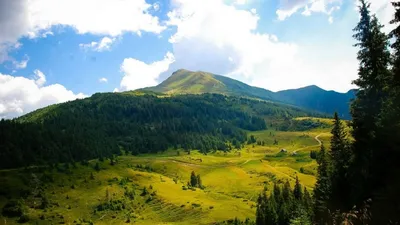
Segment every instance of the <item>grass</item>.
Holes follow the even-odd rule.
[[[44,188],[44,194],[50,202],[49,207],[43,209],[26,207],[25,211],[29,218],[29,224],[56,224],[60,223],[71,224],[77,223],[86,224],[123,224],[127,222],[138,224],[209,224],[234,218],[244,219],[249,218],[254,219],[257,195],[265,188],[272,190],[273,182],[283,183],[288,179],[293,187],[297,175],[302,185],[312,190],[315,183],[316,162],[309,157],[310,150],[319,150],[319,143],[315,140],[316,135],[325,143],[329,142],[329,129],[317,129],[304,132],[282,132],[270,130],[251,132],[257,139],[266,143],[264,146],[256,145],[247,145],[239,151],[235,150],[225,153],[219,151],[205,155],[193,150],[190,155],[183,151],[171,150],[157,154],[134,156],[127,155],[118,157],[117,163],[113,166],[107,161],[91,160],[88,166],[77,164],[76,168],[70,166],[70,173],[60,172],[43,168],[0,171],[0,208],[23,193],[28,196],[32,196],[32,174],[36,175],[40,181],[40,186]],[[185,186],[189,180],[191,171],[201,175],[204,189],[189,189]],[[18,218],[0,217],[0,223],[15,224]],[[97,172],[94,167],[97,162],[102,169]],[[141,196],[145,186],[149,194]],[[287,153],[279,153],[282,148],[287,149]],[[92,173],[95,179],[90,179]],[[274,144],[275,138],[278,143]]]

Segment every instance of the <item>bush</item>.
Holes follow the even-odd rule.
[[[29,216],[27,214],[23,213],[18,220],[18,223],[27,223],[29,220]]]
[[[124,209],[125,209],[125,203],[121,200],[111,200],[111,201],[98,205],[96,208],[97,211],[102,211],[109,210],[116,211],[120,211]]]
[[[130,200],[134,200],[135,193],[134,189],[132,189],[126,188],[125,191],[124,195],[128,197]]]
[[[146,203],[147,203],[153,200],[153,197],[151,195],[146,199]]]
[[[22,202],[18,200],[11,200],[3,207],[2,211],[2,215],[3,215],[7,217],[21,217],[23,214],[24,213],[23,206]]]

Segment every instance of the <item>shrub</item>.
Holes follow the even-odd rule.
[[[19,223],[27,223],[29,220],[29,216],[25,213],[23,213],[18,220]]]
[[[124,195],[128,197],[130,200],[134,200],[135,192],[133,189],[130,189],[126,188],[125,191]]]
[[[106,210],[119,211],[123,210],[126,207],[124,202],[121,200],[113,200],[106,202],[99,205],[96,208],[97,211],[104,211]]]
[[[9,217],[21,217],[23,214],[24,213],[23,206],[22,202],[18,200],[11,200],[3,207],[2,211],[2,215]]]

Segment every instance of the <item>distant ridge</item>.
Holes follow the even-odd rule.
[[[157,92],[169,94],[189,94],[216,93],[228,95],[256,98],[288,104],[304,108],[329,114],[333,114],[336,110],[342,118],[349,119],[351,118],[349,111],[349,105],[351,101],[355,96],[355,90],[351,90],[346,93],[340,93],[333,91],[327,91],[315,85],[300,88],[274,92],[261,88],[251,86],[239,81],[223,76],[201,71],[192,71],[181,69],[176,71],[164,81],[156,86],[142,89]]]

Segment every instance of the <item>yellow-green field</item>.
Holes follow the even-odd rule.
[[[95,160],[90,161],[88,166],[77,163],[76,168],[70,167],[71,174],[55,170],[43,172],[36,171],[43,169],[0,171],[0,209],[12,198],[21,194],[21,190],[30,190],[38,183],[32,182],[32,174],[36,175],[45,189],[45,194],[51,205],[45,209],[27,208],[29,224],[87,224],[91,222],[95,224],[164,224],[209,224],[235,218],[243,219],[247,218],[254,219],[257,195],[264,189],[270,190],[274,182],[290,181],[293,187],[295,176],[299,177],[300,182],[311,190],[315,183],[316,163],[309,155],[310,150],[319,150],[320,141],[329,144],[329,128],[300,132],[282,132],[271,130],[249,133],[261,141],[265,141],[265,145],[246,145],[240,151],[234,150],[228,153],[218,151],[204,155],[194,150],[189,154],[183,151],[172,150],[155,155],[119,156],[115,165],[110,165],[109,159],[102,162]],[[204,189],[186,189],[192,171],[201,176]],[[115,209],[99,210],[99,205],[111,203],[119,206]],[[0,224],[15,224],[17,219],[1,217]],[[100,172],[93,169],[98,161],[101,168]],[[126,193],[132,191],[134,199],[130,199]],[[141,197],[144,186],[149,191]],[[36,205],[34,198],[29,205]]]

